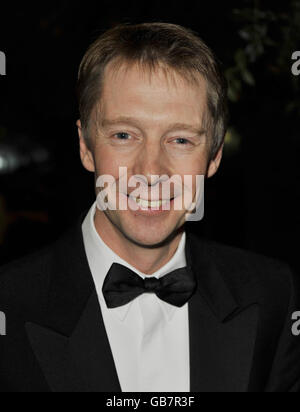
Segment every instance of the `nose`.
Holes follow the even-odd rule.
[[[155,185],[158,181],[160,176],[164,175],[168,175],[168,161],[162,148],[160,143],[154,142],[146,142],[143,146],[139,152],[136,157],[135,162],[133,169],[133,174],[136,175],[143,176],[144,184],[151,186]],[[155,178],[154,176],[159,176]]]

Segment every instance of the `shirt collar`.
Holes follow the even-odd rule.
[[[160,278],[173,271],[182,268],[186,266],[186,257],[185,253],[186,239],[186,233],[183,233],[180,243],[176,252],[170,261],[159,270],[150,276],[139,271],[117,255],[114,251],[107,246],[96,230],[94,222],[94,218],[96,210],[96,201],[91,208],[82,225],[82,230],[85,249],[92,275],[99,298],[105,304],[102,288],[106,276],[113,263],[118,263],[132,270],[144,279],[146,277],[155,277]],[[175,313],[178,308],[159,299],[158,300],[167,321],[171,321]],[[125,320],[133,303],[133,301],[128,304],[114,309],[110,309],[121,321]]]

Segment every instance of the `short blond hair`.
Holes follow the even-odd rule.
[[[197,74],[201,74],[207,82],[207,88],[208,128],[211,139],[211,155],[213,159],[224,142],[228,120],[227,85],[220,63],[212,51],[194,32],[181,26],[165,23],[145,23],[136,25],[129,25],[125,24],[119,25],[105,32],[90,46],[83,58],[79,68],[77,89],[80,117],[83,130],[87,130],[92,111],[101,98],[101,85],[107,65],[115,60],[119,60],[130,63],[137,63],[154,68],[161,63],[174,70],[189,80],[195,79]]]

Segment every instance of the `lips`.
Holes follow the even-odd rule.
[[[150,209],[160,208],[169,204],[174,198],[168,199],[151,200],[151,201],[138,197],[138,198],[128,195],[126,196],[131,199],[137,203],[137,204],[143,208],[152,208]]]

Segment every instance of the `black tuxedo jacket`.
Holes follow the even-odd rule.
[[[300,287],[298,279],[287,266],[278,262],[226,246],[222,246],[202,240],[188,233],[186,255],[198,279],[198,289],[189,304],[191,392],[300,392],[300,338],[292,335],[292,313],[300,310]],[[0,270],[0,311],[5,312],[7,325],[6,336],[0,336],[0,392],[120,392],[121,390],[92,277],[84,250],[80,221],[68,234],[54,245],[39,253],[7,266]]]

